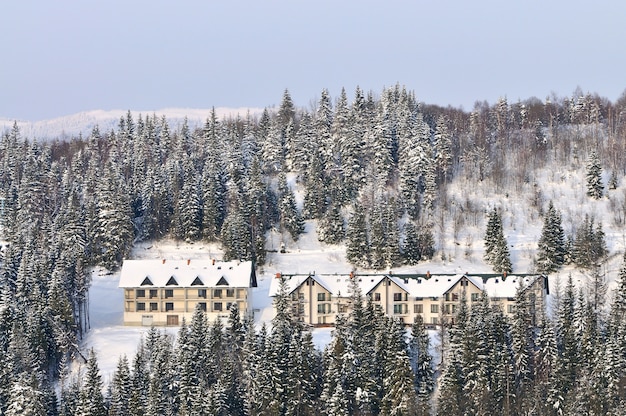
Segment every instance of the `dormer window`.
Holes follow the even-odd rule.
[[[148,285],[153,285],[153,284],[149,277],[147,275],[143,281],[142,280],[141,286]]]
[[[204,285],[201,279],[197,276],[193,281],[191,284],[193,286],[204,286]]]
[[[178,284],[175,278],[173,277],[175,276],[171,276],[169,280],[167,281],[166,286],[174,285],[178,285]]]

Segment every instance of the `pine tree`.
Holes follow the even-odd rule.
[[[601,224],[594,226],[595,219],[586,215],[584,221],[576,232],[575,239],[573,243],[572,255],[574,263],[579,267],[585,269],[593,269],[605,258],[608,253],[605,240],[605,236]]]
[[[565,238],[561,222],[561,213],[554,208],[552,201],[550,201],[547,213],[545,214],[543,227],[541,236],[538,243],[538,249],[537,268],[540,273],[550,273],[556,271],[565,261]]]
[[[450,172],[449,171],[452,164],[452,142],[447,123],[446,116],[440,115],[437,119],[434,137],[434,146],[436,154],[436,164],[438,176],[441,180],[447,181]]]
[[[604,190],[604,186],[602,182],[602,169],[597,153],[594,151],[592,151],[587,162],[586,170],[587,169],[586,175],[587,193],[588,196],[595,199],[599,199],[603,196]]]
[[[386,393],[382,400],[386,405],[383,409],[383,413],[391,416],[412,415],[416,415],[420,408],[414,386],[415,379],[409,363],[409,359],[405,350],[399,350],[392,360],[393,369],[384,380]]]
[[[102,391],[103,385],[94,351],[91,348],[87,364],[85,380],[80,392],[80,399],[77,413],[81,414],[97,416],[106,416],[107,412]]]
[[[131,414],[130,413],[131,382],[129,365],[126,356],[123,356],[119,359],[117,368],[114,374],[111,386],[111,395],[108,416],[122,416]]]
[[[369,265],[369,254],[370,248],[367,235],[367,230],[366,215],[362,206],[357,205],[348,223],[347,234],[347,239],[346,256],[348,261],[355,266],[366,267]]]
[[[318,234],[318,240],[327,244],[335,244],[339,243],[345,239],[344,220],[341,214],[340,207],[334,203],[319,222],[317,230]]]
[[[292,190],[288,187],[285,174],[281,174],[279,177],[278,191],[280,196],[279,206],[281,226],[290,233],[291,237],[296,241],[304,231],[304,222],[296,206],[295,198]]]
[[[512,266],[507,241],[503,234],[501,214],[495,207],[489,217],[487,228],[484,240],[485,242],[485,251],[484,258],[486,262],[492,265],[495,272],[504,273],[510,273],[512,270]]]
[[[430,414],[430,399],[435,387],[435,376],[432,364],[432,357],[430,354],[430,342],[428,333],[424,325],[422,315],[417,314],[411,330],[411,338],[409,344],[409,349],[411,366],[415,375],[415,389],[417,393],[418,405],[418,411],[414,414],[426,416]]]
[[[530,302],[520,280],[516,293],[515,302],[515,311],[512,321],[511,336],[512,340],[511,345],[512,349],[514,373],[515,379],[514,392],[517,399],[517,410],[522,414],[527,413],[533,406],[531,393],[534,381],[532,378],[534,374],[534,360],[535,342],[533,337],[534,329],[532,325],[531,308]]]
[[[36,386],[37,380],[29,380],[25,374],[14,382],[10,388],[10,394],[5,416],[20,416],[24,415],[41,416],[47,416],[48,414],[43,402],[44,399],[43,394]],[[105,413],[92,413],[96,415]]]

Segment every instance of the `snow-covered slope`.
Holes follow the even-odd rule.
[[[22,137],[39,140],[62,139],[76,137],[80,134],[87,137],[97,124],[102,134],[118,128],[121,117],[125,117],[129,110],[93,110],[47,120],[36,121],[14,120],[0,117],[0,134],[3,134],[17,123]],[[170,127],[174,130],[182,124],[186,117],[191,128],[203,125],[212,110],[206,109],[169,108],[168,109],[141,111],[131,110],[134,120],[139,116],[154,115],[158,117],[165,116],[168,120]],[[253,116],[260,114],[263,109],[255,108],[231,108],[221,107],[215,109],[218,118],[234,118],[238,116],[244,118],[249,114]]]

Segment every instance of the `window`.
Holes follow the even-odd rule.
[[[514,304],[511,304],[507,305],[507,310],[509,314],[511,314],[515,312],[515,306]]]
[[[478,301],[479,295],[478,293],[472,293],[471,296],[471,301],[474,302]]]
[[[235,295],[235,289],[226,289],[226,297],[233,298]]]
[[[216,298],[221,298],[222,296],[222,289],[215,289],[213,292],[213,297]]]
[[[137,311],[145,311],[145,303],[141,302],[138,302],[137,305]]]
[[[339,306],[338,304],[338,313],[347,313],[348,311],[348,305],[344,304],[340,304]]]
[[[452,312],[453,314],[457,313],[457,306],[459,305],[453,304],[452,305]]]
[[[318,302],[323,301],[327,300],[326,299],[326,293],[318,293],[317,296],[317,300]]]
[[[450,314],[450,304],[445,304],[443,310],[445,315],[446,314]]]
[[[321,303],[317,305],[317,310],[318,314],[325,314],[330,313],[330,307],[331,305],[327,303]]]
[[[403,314],[407,313],[407,305],[405,304],[394,304],[394,314]]]
[[[222,311],[222,303],[220,302],[214,302],[213,306],[213,310],[216,311]]]
[[[451,294],[447,293],[445,295],[445,301],[450,301],[450,295]]]
[[[439,305],[437,304],[431,304],[431,313],[439,313]]]
[[[232,302],[227,302],[226,305],[226,310],[230,310],[232,305]]]
[[[154,298],[156,298],[158,296],[158,292],[157,289],[150,289],[149,295],[151,299]]]
[[[423,312],[423,305],[421,304],[415,304],[414,307],[414,313],[418,314],[416,313],[422,314]]]
[[[402,301],[402,293],[394,293],[393,296],[394,301]]]
[[[437,325],[438,323],[438,319],[437,317],[433,317],[431,318],[431,322],[433,325]]]
[[[165,305],[165,310],[168,311],[172,311],[174,310],[173,303],[171,302],[167,302]]]
[[[459,294],[457,293],[453,293],[452,296],[452,301],[459,301]]]
[[[198,289],[198,297],[201,298],[206,298],[207,296],[207,290],[205,289]]]
[[[381,300],[381,296],[380,293],[374,293],[374,301],[379,301]]]
[[[207,307],[206,302],[199,302],[198,305],[199,309],[205,312],[207,311]]]
[[[158,304],[155,302],[151,302],[150,305],[150,311],[158,311]]]
[[[141,298],[145,297],[145,290],[143,289],[137,289],[136,292],[136,296],[137,298]]]
[[[165,292],[165,298],[172,298],[173,296],[173,290],[171,289],[166,289]]]

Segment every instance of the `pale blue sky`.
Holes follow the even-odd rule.
[[[289,90],[297,106],[309,107],[326,87],[335,99],[343,86],[351,99],[356,86],[379,93],[383,87],[399,83],[414,91],[419,100],[429,103],[458,106],[470,110],[477,99],[492,102],[505,95],[510,103],[533,96],[543,99],[553,92],[560,96],[571,95],[577,86],[615,101],[626,88],[626,1],[531,0],[417,1],[236,1],[58,1],[13,1],[3,3],[0,15],[0,116],[33,121],[97,109],[157,110],[168,107],[206,108],[215,107],[265,107],[279,104],[285,87]]]

